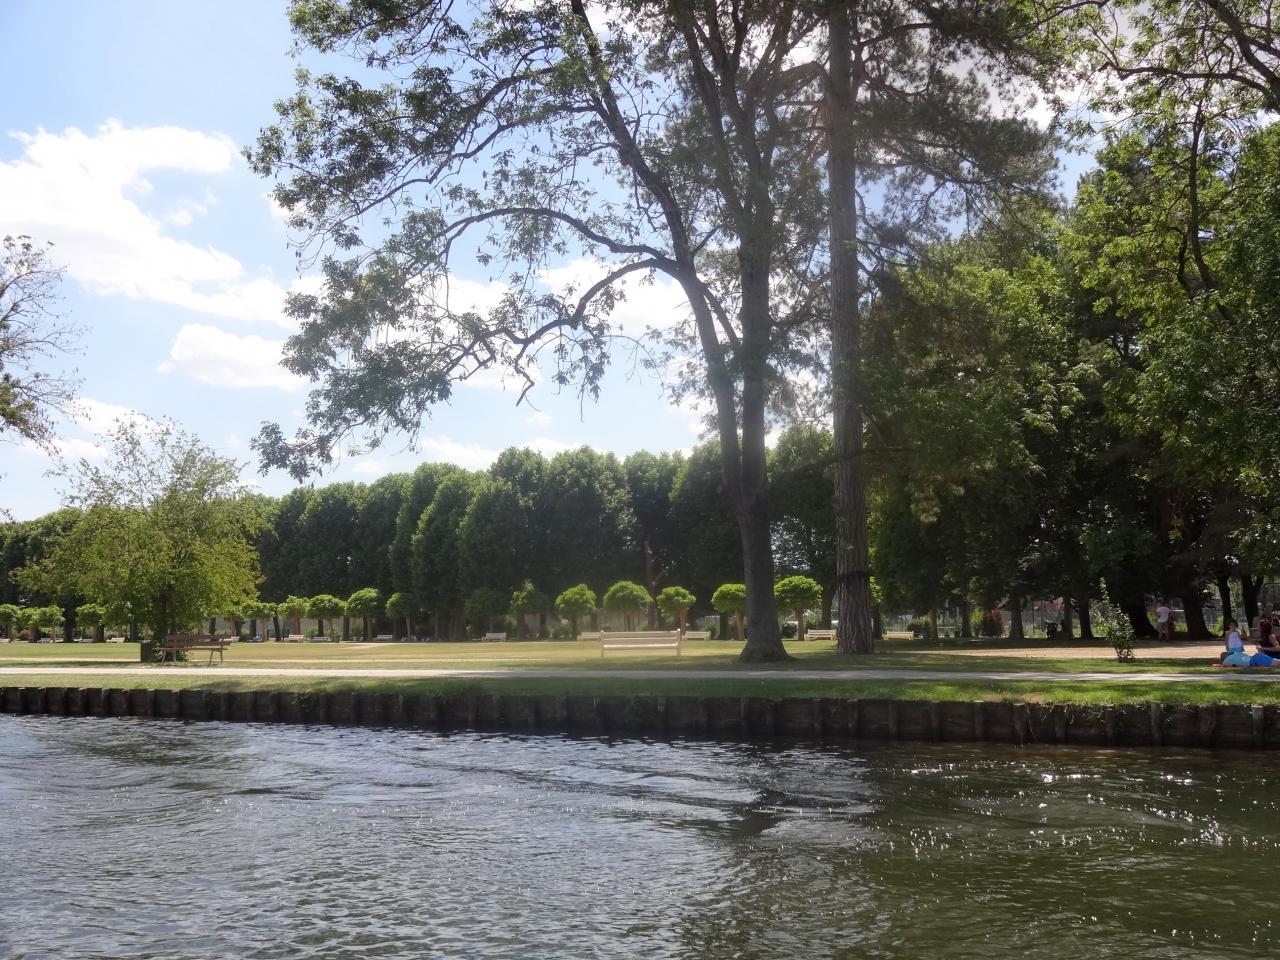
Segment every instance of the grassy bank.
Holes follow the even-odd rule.
[[[126,675],[97,675],[60,670],[0,676],[0,686],[160,689],[332,691],[377,691],[391,693],[459,696],[471,694],[673,696],[864,699],[868,698],[973,701],[977,700],[1101,704],[1119,704],[1157,701],[1170,704],[1237,703],[1280,704],[1280,684],[1230,681],[1183,683],[1128,681],[1020,681],[996,683],[978,680],[863,680],[855,678],[834,680],[729,678],[711,679],[629,677],[619,674],[587,678],[567,678],[528,676],[481,678],[447,677],[419,678],[265,677],[215,677],[187,674],[180,670],[158,670]]]
[[[594,644],[565,642],[449,643],[411,644],[313,643],[273,643],[231,645],[226,654],[226,664],[251,668],[505,669],[565,669],[622,672],[635,669],[758,669],[738,665],[739,644],[732,642],[692,642],[680,657],[636,651],[614,652],[602,659]],[[1073,646],[1036,651],[1036,656],[1012,656],[1007,645],[974,643],[954,648],[888,649],[869,656],[850,657],[836,654],[832,642],[788,642],[787,648],[793,659],[768,669],[838,671],[856,676],[859,671],[885,669],[975,672],[1141,673],[1146,672],[1215,673],[1208,657],[1192,660],[1154,656],[1142,649],[1132,664],[1118,664],[1108,647]],[[137,644],[8,644],[0,646],[0,666],[38,669],[122,665],[138,662]],[[192,656],[192,664],[205,664],[207,656]]]

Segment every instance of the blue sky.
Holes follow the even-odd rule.
[[[276,366],[280,345],[292,330],[280,307],[285,292],[309,279],[299,275],[283,223],[267,196],[270,185],[249,173],[238,153],[272,117],[272,101],[292,91],[294,67],[283,0],[224,0],[218,4],[149,0],[95,4],[79,0],[8,0],[0,40],[0,88],[10,91],[0,132],[0,233],[25,233],[55,243],[53,258],[67,269],[62,308],[83,330],[79,352],[67,361],[80,372],[82,405],[59,426],[63,455],[102,459],[97,433],[130,411],[173,419],[211,446],[245,463],[244,477],[268,493],[282,494],[294,484],[283,473],[259,478],[248,443],[264,420],[279,421],[288,433],[300,423],[306,388]],[[700,427],[696,412],[671,406],[653,376],[639,377],[629,362],[619,361],[595,404],[541,385],[532,394],[533,407],[514,405],[519,391],[492,378],[464,387],[423,426],[417,452],[393,441],[370,456],[347,458],[324,479],[367,480],[426,460],[446,460],[480,468],[507,445],[528,445],[549,454],[585,443],[623,455],[637,449],[684,449],[698,440]],[[57,507],[61,488],[44,473],[54,464],[46,453],[23,443],[0,448],[0,505],[22,520]],[[637,288],[620,317],[624,330],[675,318],[682,301],[669,284]],[[480,274],[454,278],[458,294],[482,303],[491,293]]]

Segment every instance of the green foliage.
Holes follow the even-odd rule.
[[[0,413],[0,439],[22,438],[50,450],[54,435],[53,415],[73,398],[73,381],[49,372],[49,358],[70,348],[74,329],[61,321],[55,308],[63,270],[49,259],[49,249],[25,235],[0,237]]]
[[[822,590],[820,585],[810,577],[796,575],[780,580],[775,585],[775,598],[780,608],[796,611],[798,615],[807,610],[814,609],[820,606],[822,601]]]
[[[633,616],[643,612],[653,600],[644,586],[625,580],[614,583],[607,590],[603,599],[604,609],[609,612],[624,615],[627,630],[631,628]]]
[[[684,617],[696,601],[696,597],[682,586],[670,586],[663,589],[656,598],[657,607],[665,616],[674,620],[683,625]]]
[[[579,584],[562,591],[555,600],[555,610],[560,616],[571,620],[573,636],[576,638],[579,632],[579,620],[594,613],[597,607],[597,598],[595,593],[584,584]]]
[[[501,591],[493,588],[484,587],[474,591],[467,597],[464,608],[465,617],[473,624],[487,623],[491,629],[494,620],[505,616],[509,605],[509,597]]]
[[[729,614],[739,614],[745,611],[746,605],[746,594],[745,585],[738,583],[724,583],[716,589],[712,596],[712,606],[717,612]]]
[[[308,611],[310,602],[307,598],[291,595],[279,604],[279,611],[285,616],[295,621],[295,627],[301,619],[309,615]]]
[[[306,606],[307,616],[319,621],[323,624],[328,623],[330,627],[332,620],[342,616],[345,611],[345,603],[340,598],[327,594],[319,594],[309,599]],[[331,629],[325,629],[326,636],[331,633]]]
[[[1135,652],[1136,637],[1131,620],[1113,603],[1104,585],[1100,597],[1106,605],[1108,612],[1101,624],[1101,632],[1112,645],[1118,662],[1131,662],[1136,659]]]
[[[127,602],[134,617],[158,636],[192,625],[256,593],[256,557],[249,542],[262,522],[257,503],[245,496],[236,464],[212,452],[174,426],[134,420],[118,423],[108,438],[109,454],[103,467],[84,461],[65,469],[70,503],[83,512],[46,559],[23,570],[23,582],[56,595],[78,595],[93,603]]]
[[[12,628],[16,625],[18,625],[21,614],[21,609],[15,604],[0,604],[0,628],[3,628],[7,636],[12,639]]]
[[[511,612],[515,614],[540,614],[548,612],[551,608],[550,602],[546,595],[537,589],[530,580],[525,580],[522,586],[512,594],[509,606]]]
[[[383,606],[379,591],[374,588],[363,588],[351,594],[345,605],[346,613],[351,616],[367,619],[378,617],[382,612]]]
[[[80,626],[95,627],[107,624],[108,610],[105,605],[94,603],[88,603],[77,606],[76,611],[76,621]]]

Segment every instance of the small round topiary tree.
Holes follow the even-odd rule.
[[[739,643],[745,642],[743,623],[743,618],[746,602],[746,589],[744,584],[738,583],[726,583],[717,588],[712,597],[711,602],[714,609],[721,614],[733,614]]]
[[[313,619],[320,621],[324,634],[327,638],[332,632],[332,621],[336,618],[342,616],[345,610],[345,603],[340,599],[332,595],[322,594],[311,598],[307,604],[307,615]]]
[[[822,593],[819,583],[806,576],[791,576],[775,583],[775,599],[779,608],[794,610],[797,621],[797,638],[801,640],[805,639],[805,611],[821,607]]]
[[[406,630],[404,636],[409,639],[413,639],[413,615],[416,609],[416,604],[409,594],[402,592],[395,592],[387,600],[385,606],[386,615],[394,621],[403,620]]]
[[[241,605],[241,613],[250,623],[250,634],[251,638],[255,636],[265,639],[268,632],[266,625],[278,612],[277,605],[261,600],[250,600]],[[261,623],[261,630],[258,628]]]
[[[14,627],[18,624],[21,612],[20,608],[13,604],[0,604],[0,627],[4,630],[6,639],[10,641],[14,640]]]
[[[678,629],[683,629],[686,625],[688,609],[696,602],[696,597],[682,586],[670,586],[663,589],[656,598],[657,606],[664,616],[672,620]]]
[[[632,630],[632,618],[646,610],[652,599],[648,591],[642,586],[630,581],[618,581],[609,588],[605,595],[603,604],[606,611],[623,615],[626,631]]]
[[[500,591],[491,587],[481,587],[470,593],[464,605],[464,615],[474,626],[483,623],[487,632],[494,632],[494,620],[505,616],[510,604],[510,599]]]
[[[104,629],[108,615],[108,610],[104,605],[93,603],[85,603],[76,608],[76,621],[79,626],[92,628],[94,642],[105,642]]]
[[[530,580],[526,580],[520,589],[513,592],[510,602],[509,608],[511,615],[516,619],[518,638],[523,639],[527,636],[526,616],[531,615],[544,616],[550,608],[550,602],[546,595],[537,589]]]
[[[579,635],[579,624],[580,618],[590,616],[597,608],[597,598],[594,592],[584,584],[579,584],[565,590],[556,598],[555,609],[558,614],[571,622],[573,636],[576,641]]]
[[[373,636],[372,630],[374,619],[381,614],[383,607],[380,593],[377,589],[370,587],[355,591],[346,602],[346,615],[361,617],[363,637],[366,642],[371,641]]]
[[[308,615],[308,609],[309,601],[302,597],[291,595],[279,604],[280,613],[294,621],[294,634],[302,634],[301,619]]]

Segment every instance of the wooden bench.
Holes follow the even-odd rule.
[[[122,636],[114,636],[106,639],[105,643],[118,644],[122,644],[127,642],[126,638]]]
[[[883,638],[886,641],[896,641],[911,642],[916,639],[915,634],[911,631],[885,631]]]
[[[584,631],[579,633],[578,638],[578,642],[594,642],[598,643],[604,638],[604,631]]]
[[[804,637],[805,640],[825,640],[836,641],[837,631],[833,628],[812,628],[805,630]]]
[[[505,642],[507,639],[507,634],[504,632],[488,632],[481,638],[481,642]]]
[[[677,631],[634,631],[636,632],[602,633],[600,641],[600,653],[603,659],[606,650],[633,649],[676,649],[677,656],[681,656],[681,634]]]
[[[213,656],[216,651],[221,663],[224,659],[224,651],[231,641],[210,636],[194,635],[170,635],[165,638],[160,647],[162,655],[161,662],[165,662],[171,653],[176,663],[178,653],[184,653],[194,650],[209,650],[209,665],[212,665]]]
[[[685,630],[682,634],[683,640],[705,641],[710,640],[710,631],[695,631]]]

